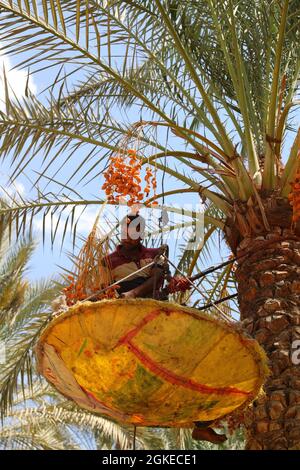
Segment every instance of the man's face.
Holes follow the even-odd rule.
[[[122,224],[121,235],[121,239],[122,245],[128,248],[131,248],[139,245],[141,241],[142,237],[141,236],[141,227],[139,222],[137,218],[133,220],[127,219],[127,224],[125,223]]]

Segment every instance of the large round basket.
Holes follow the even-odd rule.
[[[196,310],[175,304],[147,299],[111,300],[78,304],[49,323],[37,344],[37,359],[39,372],[63,394],[76,402],[79,406],[121,422],[144,426],[158,426],[191,427],[194,421],[206,421],[220,418],[238,408],[244,407],[257,396],[268,372],[264,352],[255,341],[239,331],[232,325],[215,319]]]

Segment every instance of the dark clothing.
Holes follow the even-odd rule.
[[[121,294],[125,292],[127,292],[138,287],[144,283],[146,279],[143,277],[138,277],[131,280],[121,282],[120,284],[120,288],[118,289],[118,293]]]
[[[147,248],[140,244],[138,250],[134,254],[134,260],[128,253],[128,256],[124,254],[121,249],[123,245],[119,245],[114,252],[108,255],[105,259],[105,264],[110,268],[113,278],[113,282],[117,282],[130,274],[132,275],[129,279],[120,283],[120,288],[118,291],[120,294],[131,290],[143,284],[146,280],[150,278],[152,273],[153,265],[147,267],[147,265],[153,261],[156,256],[160,254],[160,248]],[[163,281],[158,280],[155,291],[159,290]],[[161,260],[158,260],[156,266],[162,268],[163,264]],[[143,270],[135,273],[138,269],[145,267]],[[156,292],[154,296],[155,298]]]

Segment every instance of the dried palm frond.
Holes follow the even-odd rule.
[[[78,255],[75,265],[74,275],[67,276],[71,282],[64,290],[67,300],[67,305],[72,305],[78,301],[80,301],[109,286],[112,282],[111,267],[107,256],[109,251],[109,240],[107,236],[102,237],[98,226],[99,216],[98,216],[90,233],[87,238]],[[115,290],[111,290],[106,290],[101,296],[101,298],[115,297]]]

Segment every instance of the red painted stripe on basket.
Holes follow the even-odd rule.
[[[137,347],[128,341],[127,344],[128,347],[143,364],[154,373],[162,377],[167,381],[175,385],[183,386],[183,387],[203,393],[208,393],[221,395],[232,394],[236,394],[248,396],[250,395],[250,392],[246,392],[233,387],[213,387],[201,384],[177,375],[171,372],[162,366],[158,364],[154,361]]]
[[[122,337],[120,339],[115,347],[116,347],[122,344],[126,344],[137,335],[137,334],[144,326],[162,313],[163,311],[162,309],[158,309],[151,312],[146,315],[137,326],[128,332]]]

